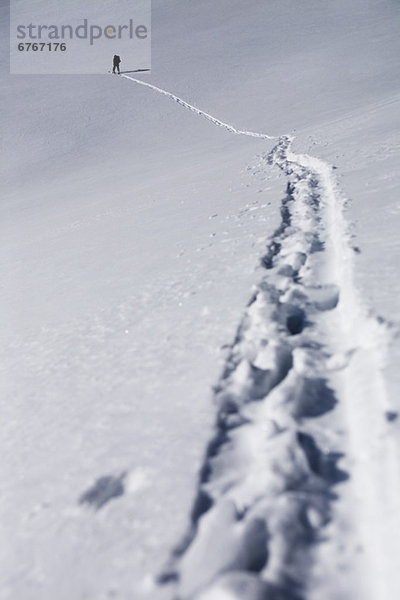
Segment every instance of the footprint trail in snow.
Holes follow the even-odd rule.
[[[392,448],[385,448],[388,457],[386,472],[382,474],[369,439],[384,434],[385,391],[379,367],[386,341],[382,325],[367,315],[357,294],[353,279],[353,253],[343,212],[343,200],[335,184],[332,167],[317,158],[292,153],[292,140],[284,135],[270,153],[262,156],[258,168],[263,174],[276,165],[288,178],[286,194],[281,205],[281,224],[268,241],[267,250],[261,261],[265,271],[243,316],[223,372],[215,388],[217,415],[214,433],[208,446],[201,471],[188,534],[158,581],[173,584],[179,600],[281,600],[303,600],[330,570],[333,574],[341,551],[334,540],[327,541],[327,533],[335,516],[335,502],[341,485],[351,477],[354,489],[368,487],[368,500],[356,507],[360,530],[355,534],[362,547],[385,546],[385,532],[370,526],[369,516],[382,504],[381,489],[390,481],[400,490]],[[375,549],[370,556],[366,549],[364,564],[377,573],[371,597],[385,599],[384,579],[391,577],[390,568]],[[239,130],[218,120],[171,94],[142,81],[123,76],[168,96],[189,110],[236,134],[271,139],[275,136]],[[361,360],[365,383],[362,400],[351,397]],[[358,421],[363,401],[368,401],[369,417],[361,428]],[[343,445],[352,449],[351,473],[346,473],[347,463],[342,451]],[[347,446],[332,425],[335,421],[346,429]],[[320,552],[324,542],[328,552]]]
[[[154,85],[123,74],[120,76],[132,81],[155,91],[169,98],[185,108],[196,114],[205,118],[215,125],[223,128],[237,135],[243,135],[245,136],[272,140],[277,138],[277,136],[272,136],[267,134],[248,131],[236,129],[235,127],[223,122],[203,111],[188,103],[179,97]]]

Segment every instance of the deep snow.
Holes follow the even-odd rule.
[[[398,396],[398,227],[399,5],[383,0],[323,2],[210,2],[153,2],[153,71],[142,78],[233,127],[276,136],[295,133],[291,150],[281,142],[237,136],[154,91],[118,77],[12,77],[3,73],[2,181],[1,238],[3,336],[1,346],[2,482],[1,514],[3,546],[0,588],[2,598],[169,598],[178,584],[155,586],[153,577],[170,572],[179,575],[178,594],[190,593],[217,578],[205,598],[264,597],[275,586],[314,598],[394,598],[398,596],[399,493]],[[207,494],[223,497],[190,527],[192,503],[202,491],[197,472],[207,466],[206,446],[214,436],[213,384],[219,413],[219,391],[232,386],[249,422],[233,430],[232,442],[217,454],[217,479],[210,478]],[[293,505],[304,509],[315,539],[304,539]],[[187,531],[186,552],[169,561],[170,552]],[[324,252],[311,252],[309,231],[323,239]],[[286,484],[303,478],[315,492],[312,507],[299,483]],[[277,242],[283,246],[270,256],[270,269],[255,268]],[[294,304],[289,294],[297,294],[296,312],[287,316],[285,306]],[[305,331],[288,332],[302,322],[306,314]],[[6,37],[7,15],[3,10],[2,33]],[[288,488],[302,503],[290,503]],[[244,310],[254,292],[258,300]]]

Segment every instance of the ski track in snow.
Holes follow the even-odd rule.
[[[390,413],[380,368],[387,343],[385,327],[367,313],[353,283],[353,251],[343,210],[345,203],[334,181],[333,168],[318,158],[291,152],[292,139],[283,135],[273,150],[260,158],[259,170],[264,173],[272,166],[278,166],[288,178],[287,190],[281,206],[281,224],[270,239],[261,263],[266,272],[254,293],[241,321],[226,364],[215,390],[217,413],[215,431],[207,449],[200,476],[188,534],[159,578],[159,584],[175,584],[176,599],[217,600],[299,600],[309,597],[318,567],[323,576],[333,555],[324,560],[319,550],[333,516],[334,504],[341,483],[351,478],[353,492],[360,489],[353,515],[371,585],[367,597],[384,600],[390,597],[385,582],[396,579],[396,564],[385,556],[384,548],[393,547],[390,533],[379,520],[379,513],[385,508],[398,515],[400,485],[395,450],[387,433],[390,424],[383,416]],[[343,421],[351,454],[351,474],[341,468],[342,453],[331,449],[326,413]],[[239,130],[212,117],[170,93],[145,82],[124,75],[122,76],[167,96],[188,109],[235,134],[271,139],[275,136]],[[392,500],[382,497],[388,489],[393,489]],[[379,449],[371,440],[381,439]]]
[[[119,75],[136,83],[151,89],[163,95],[168,97],[180,105],[200,116],[204,117],[215,125],[223,128],[234,134],[258,138],[274,140],[274,139],[278,139],[277,136],[273,136],[261,133],[258,133],[249,131],[239,130],[228,124],[223,122],[216,118],[190,104],[177,96],[171,93],[151,84],[129,76],[124,74]]]

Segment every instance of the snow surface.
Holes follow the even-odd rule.
[[[0,597],[20,600],[88,598],[197,598],[203,600],[281,598],[386,600],[399,597],[400,516],[399,375],[399,199],[399,4],[390,0],[321,1],[198,1],[153,2],[152,73],[140,77],[157,91],[123,77],[9,77],[4,56],[2,96],[1,312],[3,319],[1,346],[1,513]],[[7,36],[8,12],[2,6],[1,25],[4,40]]]

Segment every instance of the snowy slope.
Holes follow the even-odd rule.
[[[3,538],[8,540],[1,558],[1,598],[131,598],[199,595],[206,598],[396,598],[399,592],[396,558],[399,544],[397,382],[398,280],[394,277],[398,258],[398,91],[398,4],[381,0],[324,2],[222,2],[153,2],[153,71],[144,79],[240,130],[297,137],[268,140],[234,134],[160,93],[120,77],[5,77],[2,93],[3,196],[1,222],[2,285],[0,293],[3,315],[1,398],[4,491],[0,506]],[[186,542],[169,561],[170,552],[187,530]],[[211,389],[215,383],[216,425]]]

